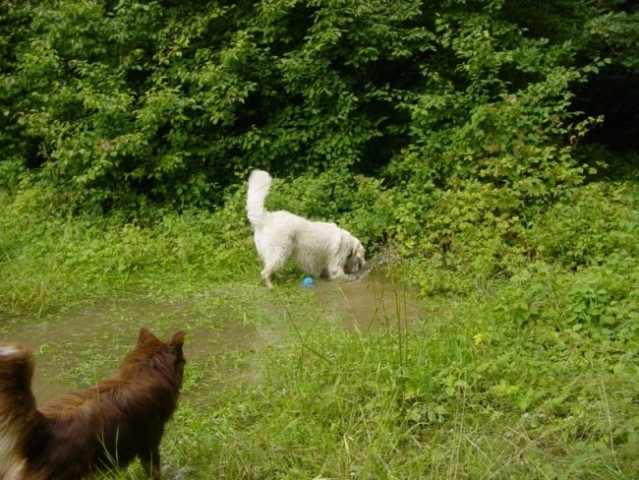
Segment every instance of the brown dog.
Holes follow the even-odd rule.
[[[160,478],[159,446],[165,425],[175,409],[183,377],[185,362],[182,350],[185,332],[178,332],[166,343],[162,342],[147,329],[141,328],[135,349],[127,355],[123,364],[116,372],[95,386],[63,395],[37,408],[31,387],[34,364],[33,352],[29,347],[13,344],[0,344],[0,480],[80,480],[94,470],[117,466],[122,468],[138,456],[146,473],[155,480]]]

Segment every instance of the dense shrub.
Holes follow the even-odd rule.
[[[573,83],[583,77],[582,66],[595,73],[595,55],[604,48],[599,39],[608,34],[608,44],[624,45],[622,37],[634,31],[627,14],[607,15],[608,11],[579,2],[543,2],[535,7],[535,15],[521,2],[494,0],[424,3],[414,0],[341,2],[281,0],[227,4],[223,2],[113,2],[105,0],[61,1],[42,0],[37,2],[5,2],[0,12],[3,77],[0,86],[5,131],[1,138],[6,160],[19,158],[45,182],[79,193],[75,201],[107,208],[136,205],[141,197],[179,207],[197,204],[221,204],[225,187],[238,182],[249,166],[262,166],[286,174],[334,169],[383,174],[416,189],[426,186],[459,188],[459,182],[470,178],[511,188],[519,203],[545,196],[557,184],[573,182],[578,176],[565,140],[575,132],[569,110]],[[584,33],[581,22],[590,17],[590,29]],[[631,48],[622,60],[632,63]],[[586,53],[578,60],[573,56],[579,51]]]

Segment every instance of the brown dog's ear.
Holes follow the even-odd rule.
[[[151,342],[159,342],[159,339],[147,328],[143,326],[140,330],[138,337],[137,345],[140,346],[147,344]]]
[[[177,331],[169,341],[168,345],[173,351],[176,355],[176,365],[181,364],[183,365],[185,362],[183,351],[184,338],[187,332],[183,331]]]
[[[172,337],[169,342],[170,345],[175,346],[182,347],[184,342],[184,338],[187,332],[183,331],[177,331]]]

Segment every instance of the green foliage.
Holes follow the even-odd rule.
[[[557,262],[572,269],[602,264],[616,258],[623,260],[630,260],[639,256],[639,226],[637,185],[625,182],[613,182],[609,183],[594,183],[573,191],[564,199],[544,214],[526,235],[528,241],[535,245],[541,257],[549,261]]]
[[[66,200],[83,209],[142,208],[159,203],[183,209],[196,205],[221,205],[226,187],[237,184],[249,167],[263,167],[283,176],[318,171],[384,173],[415,204],[429,204],[430,188],[463,190],[468,179],[493,184],[524,207],[548,200],[555,186],[575,184],[581,176],[566,139],[575,133],[570,105],[575,82],[596,70],[610,45],[619,46],[632,31],[632,15],[580,2],[542,2],[531,9],[523,2],[484,0],[469,3],[443,2],[426,5],[415,0],[342,2],[277,0],[229,5],[223,2],[113,2],[105,0],[5,2],[1,11],[0,47],[3,54],[0,90],[5,130],[0,140],[8,160],[20,159],[44,183],[73,194]],[[623,48],[619,61],[632,62],[631,48]],[[582,27],[585,18],[591,19],[587,30]],[[586,52],[577,62],[575,53]]]
[[[266,168],[280,179],[298,178],[289,185],[279,184],[270,203],[310,217],[335,221],[356,233],[373,251],[386,242],[418,267],[425,262],[442,268],[442,279],[460,271],[473,271],[481,278],[511,274],[518,259],[540,253],[526,235],[533,218],[603,166],[575,150],[592,129],[608,119],[584,117],[574,110],[579,86],[615,65],[632,66],[633,13],[579,2],[542,2],[534,7],[511,1],[441,2],[427,5],[413,0],[340,2],[277,0],[229,5],[222,2],[116,2],[85,0],[26,3],[9,2],[3,8],[3,75],[0,81],[6,131],[0,136],[6,157],[0,161],[0,186],[13,193],[41,188],[45,207],[72,214],[113,212],[137,223],[200,206],[223,211],[226,200],[239,216],[247,172],[254,167]],[[613,47],[619,52],[614,58],[606,52]]]
[[[471,15],[439,19],[437,26],[442,48],[435,63],[441,64],[447,56],[458,66],[446,75],[432,68],[427,76],[429,88],[406,96],[403,106],[411,116],[410,144],[389,166],[389,172],[400,179],[402,188],[395,217],[390,227],[399,243],[409,254],[430,256],[436,261],[455,268],[474,263],[483,264],[480,274],[489,276],[504,270],[499,258],[514,248],[520,254],[528,248],[518,240],[530,217],[557,199],[564,189],[580,184],[584,177],[584,166],[577,161],[565,139],[582,137],[590,125],[575,123],[570,108],[572,97],[571,85],[583,79],[583,74],[571,64],[574,50],[570,43],[550,44],[547,39],[528,37],[524,29],[493,13],[484,12]]]
[[[23,163],[20,159],[13,159],[11,160],[6,160],[0,163],[0,190],[9,193],[10,195],[16,193],[21,183],[25,170]],[[7,201],[11,201],[8,198]]]
[[[586,23],[589,43],[588,47],[596,52],[604,52],[617,63],[635,72],[639,72],[639,57],[634,47],[639,39],[639,12],[625,11],[612,11],[591,19]]]
[[[40,177],[60,188],[78,190],[85,209],[90,206],[130,205],[138,195],[179,206],[221,202],[223,189],[251,164],[290,172],[315,167],[323,171],[329,165],[349,166],[359,160],[366,142],[381,135],[381,118],[374,118],[369,110],[384,96],[385,86],[379,88],[368,81],[366,67],[384,56],[405,57],[426,37],[420,28],[406,36],[401,24],[420,14],[416,3],[408,2],[399,9],[385,4],[303,5],[292,2],[265,2],[254,9],[247,4],[233,8],[195,3],[172,8],[156,2],[113,5],[95,0],[79,2],[44,2],[25,8],[31,18],[32,36],[19,44],[12,73],[5,82],[21,87],[13,106],[24,136],[39,144],[38,163],[46,168]],[[338,70],[342,67],[352,70],[352,77]],[[351,59],[354,50],[361,52]]]
[[[509,318],[519,323],[546,322],[553,317],[562,327],[569,326],[577,331],[584,328],[599,335],[636,335],[639,304],[638,276],[639,266],[636,261],[639,251],[636,185],[625,183],[602,184],[596,183],[577,190],[544,214],[526,234],[527,241],[536,247],[540,261],[532,264],[513,277],[515,298],[504,298],[504,304],[513,306],[514,316]]]
[[[639,291],[636,287],[637,271],[636,262],[620,262],[615,258],[603,265],[588,267],[574,273],[569,273],[544,263],[536,263],[512,277],[510,287],[503,290],[503,307],[500,316],[507,322],[512,322],[524,326],[539,324],[544,325],[549,324],[562,329],[571,329],[576,332],[584,330],[597,338],[623,337],[631,338],[638,333],[637,310],[639,306]],[[629,273],[623,274],[624,268]]]

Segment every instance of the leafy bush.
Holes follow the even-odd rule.
[[[601,35],[606,28],[618,38],[628,31],[621,16],[609,17],[605,8],[563,1],[560,15],[551,1],[536,6],[534,17],[525,3],[481,0],[467,6],[450,1],[426,5],[414,0],[395,2],[354,0],[347,2],[273,0],[229,6],[223,3],[111,2],[103,0],[7,2],[0,12],[8,28],[1,29],[4,74],[0,86],[7,132],[1,139],[9,158],[21,158],[45,182],[74,193],[73,201],[84,209],[144,206],[147,202],[181,208],[197,205],[222,205],[225,189],[251,167],[263,167],[281,175],[326,171],[383,174],[416,205],[427,204],[430,188],[459,190],[468,179],[492,184],[521,206],[546,200],[555,186],[575,184],[582,175],[565,140],[576,132],[570,107],[573,83],[598,70],[597,44],[581,29],[584,17],[592,19],[589,36]],[[575,60],[580,47],[587,53],[585,60]]]
[[[543,215],[526,234],[527,240],[534,245],[542,258],[560,263],[572,269],[605,263],[612,257],[635,258],[639,255],[639,221],[636,185],[621,182],[607,183],[599,182],[577,189]]]

